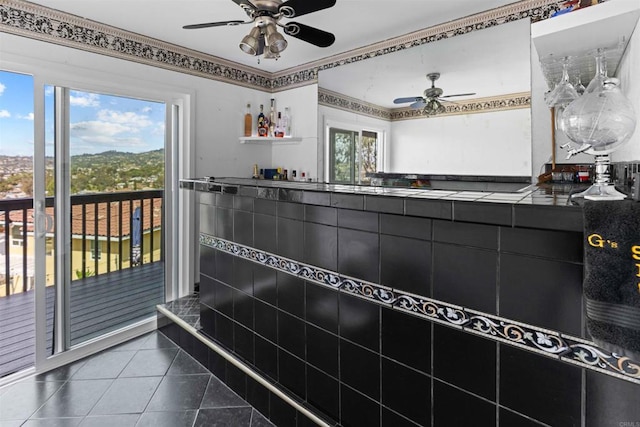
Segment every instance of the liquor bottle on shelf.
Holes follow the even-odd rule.
[[[278,112],[278,117],[275,128],[275,137],[282,138],[280,137],[284,137],[284,129],[282,126],[282,121],[281,112]]]
[[[291,119],[289,109],[289,107],[285,107],[285,111],[283,116],[282,117],[282,122],[281,124],[284,135],[282,136],[291,136]]]
[[[253,121],[251,111],[251,106],[248,102],[246,112],[244,118],[244,137],[248,137],[252,136],[252,131]]]
[[[257,119],[257,128],[258,136],[266,137],[268,132],[267,133],[268,128],[266,124],[266,119],[263,110],[263,106],[261,103],[260,108],[260,112]]]
[[[275,106],[275,99],[271,97],[271,107],[269,115],[269,123],[268,127],[269,131],[269,136],[274,138],[275,134],[276,119]]]

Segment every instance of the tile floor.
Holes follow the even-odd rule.
[[[179,348],[161,333],[156,331],[82,360],[0,389],[0,427],[27,426],[65,427],[70,426],[112,427],[143,426],[163,427],[222,426],[245,427],[274,427],[271,423],[184,351]]]

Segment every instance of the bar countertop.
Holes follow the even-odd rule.
[[[313,182],[285,181],[227,177],[221,178],[205,177],[180,180],[180,188],[194,190],[199,192],[225,194],[280,201],[361,210],[384,213],[425,217],[456,221],[481,223],[517,227],[525,227],[582,232],[583,228],[582,207],[570,198],[570,194],[584,190],[585,186],[566,184],[530,185],[518,191],[505,192],[436,190],[432,189],[332,184]]]

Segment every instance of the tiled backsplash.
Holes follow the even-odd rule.
[[[343,426],[522,425],[600,426],[597,420],[640,421],[640,407],[633,401],[640,388],[632,379],[640,374],[629,361],[599,350],[583,339],[582,276],[582,233],[521,228],[403,216],[218,194],[214,204],[200,204],[201,240],[201,321],[203,330],[245,362],[309,406]],[[623,380],[602,374],[603,370],[630,380]],[[290,418],[277,425],[294,425]]]

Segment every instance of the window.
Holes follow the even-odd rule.
[[[356,184],[370,184],[371,178],[366,174],[379,170],[379,150],[381,138],[381,132],[369,130],[353,130],[329,127],[329,181],[333,183]]]

